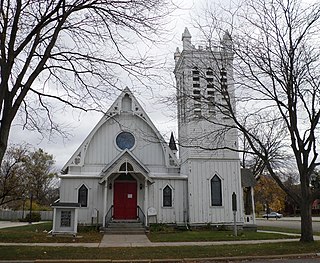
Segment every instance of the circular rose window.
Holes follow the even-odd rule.
[[[122,132],[118,134],[116,138],[116,144],[119,148],[123,150],[126,149],[132,149],[135,144],[135,137],[129,132]]]

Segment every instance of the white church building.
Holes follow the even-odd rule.
[[[230,48],[232,41],[230,36],[227,32],[217,47],[211,48],[194,47],[191,42],[191,36],[187,28],[182,35],[183,48],[181,53],[178,48],[174,55],[175,63],[174,75],[176,79],[178,114],[178,141],[171,135],[170,142],[166,142],[129,88],[124,89],[105,114],[62,169],[59,202],[53,204],[54,212],[53,232],[76,232],[77,223],[90,224],[93,220],[106,228],[111,221],[137,220],[146,226],[151,223],[162,223],[182,225],[233,225],[232,194],[236,193],[237,199],[236,223],[239,227],[246,223],[254,223],[254,213],[252,209],[245,215],[243,192],[241,181],[240,160],[237,152],[225,149],[226,147],[237,148],[237,132],[231,129],[219,137],[210,132],[218,128],[216,123],[231,122],[216,106],[225,103],[223,95],[216,92],[215,87],[221,85],[228,90],[230,101],[234,104],[234,91],[232,67],[233,57]],[[253,204],[252,189],[249,184],[249,199]]]

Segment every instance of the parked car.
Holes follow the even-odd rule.
[[[283,217],[283,215],[279,213],[275,212],[272,212],[268,214],[264,214],[263,217],[264,218],[279,218]]]

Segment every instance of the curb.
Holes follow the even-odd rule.
[[[243,261],[259,259],[265,259],[269,260],[276,259],[309,258],[313,258],[320,257],[320,253],[306,253],[304,254],[296,254],[276,255],[254,256],[223,257],[203,258],[194,258],[172,259],[140,259],[122,260],[100,259],[96,260],[92,259],[88,260],[89,259],[76,259],[78,260],[70,259],[58,259],[48,260],[44,259],[30,260],[0,260],[0,263],[60,263],[85,263],[89,262],[98,263],[153,263],[207,263],[220,261],[222,262]]]

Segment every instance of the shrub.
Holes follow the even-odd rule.
[[[39,222],[41,219],[41,214],[37,212],[32,212],[31,215],[31,222]],[[30,214],[29,212],[23,220],[20,221],[26,222],[30,222]]]
[[[96,226],[89,225],[85,226],[87,225],[78,225],[78,232],[85,233],[93,232],[97,232],[98,230]]]
[[[173,227],[163,223],[154,223],[150,224],[150,231],[153,232],[171,232],[173,231]]]

